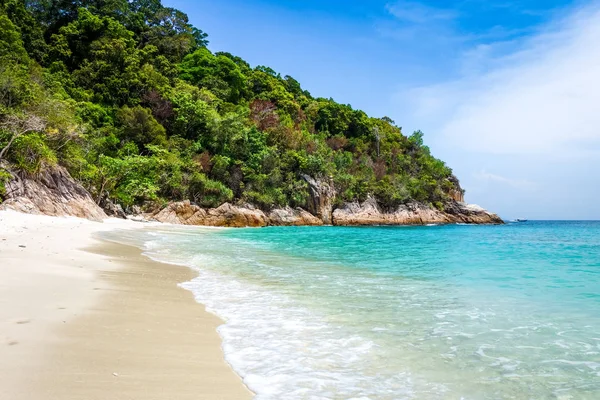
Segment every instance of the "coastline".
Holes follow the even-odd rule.
[[[225,361],[216,327],[223,322],[194,301],[192,294],[176,285],[191,279],[196,275],[188,268],[158,263],[147,258],[136,248],[97,240],[93,236],[95,232],[127,226],[135,230],[136,223],[112,221],[102,224],[74,218],[58,218],[21,214],[13,212],[0,212],[0,362],[0,374],[3,378],[1,400],[130,398],[159,399],[238,399],[251,398],[252,394]]]

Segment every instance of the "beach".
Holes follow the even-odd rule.
[[[77,399],[242,399],[253,397],[224,359],[220,338],[216,329],[223,322],[195,302],[191,293],[178,287],[178,283],[189,281],[196,275],[187,268],[153,262],[142,255],[137,248],[100,241],[93,236],[97,233],[117,228],[138,229],[143,225],[127,221],[110,221],[99,223],[73,218],[58,218],[28,215],[11,212],[0,212],[0,380],[2,400]]]
[[[0,400],[75,399],[296,399],[484,399],[545,398],[594,400],[598,398],[600,365],[598,261],[600,257],[600,222],[566,222],[544,221],[496,226],[362,227],[281,227],[254,229],[222,229],[136,222],[110,219],[101,224],[73,218],[55,218],[0,211]]]

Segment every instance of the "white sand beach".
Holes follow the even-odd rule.
[[[3,210],[0,214],[0,374],[0,400],[83,399],[241,399],[253,397],[225,361],[216,327],[223,322],[194,301],[192,294],[178,287],[177,283],[191,279],[195,274],[186,268],[156,263],[142,256],[139,250],[127,246],[102,242],[92,237],[95,232],[122,227],[138,229],[143,225],[127,221],[108,220],[101,224],[80,219],[27,215]]]

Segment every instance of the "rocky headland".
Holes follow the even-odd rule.
[[[62,168],[55,168],[32,177],[23,174],[13,173],[12,178],[6,185],[6,194],[0,209],[10,209],[32,214],[42,214],[56,216],[73,216],[96,220],[102,220],[108,216],[124,218],[128,217],[173,224],[224,227],[306,226],[332,225],[341,226],[449,224],[457,223],[474,224],[503,224],[502,218],[478,206],[464,203],[461,191],[457,192],[444,206],[441,210],[425,204],[414,202],[401,205],[394,209],[383,209],[374,197],[368,197],[365,201],[346,203],[336,206],[336,192],[332,183],[307,176],[302,177],[309,183],[310,199],[305,208],[274,208],[266,212],[250,204],[235,204],[225,203],[216,208],[203,208],[188,201],[169,203],[164,207],[144,212],[138,209],[124,211],[122,207],[110,202],[101,202],[103,208],[94,201],[91,195]]]

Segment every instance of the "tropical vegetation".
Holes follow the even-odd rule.
[[[280,206],[305,206],[309,193],[305,175],[330,180],[338,191],[337,202],[361,200],[372,194],[382,206],[391,207],[414,200],[441,208],[458,185],[447,165],[431,155],[420,131],[406,137],[390,117],[376,118],[332,99],[314,97],[290,76],[283,76],[267,66],[252,66],[233,54],[209,51],[207,34],[192,25],[184,12],[161,5],[161,0],[36,0],[0,0],[0,201],[9,170],[33,176],[60,164],[93,195],[98,204],[109,199],[126,207],[137,205],[147,208],[186,199],[207,207],[238,201],[252,203],[264,209]]]

